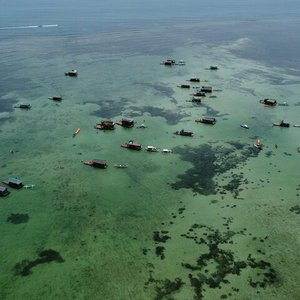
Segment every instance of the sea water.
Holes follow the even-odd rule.
[[[10,190],[11,194],[0,201],[1,243],[0,299],[172,299],[296,299],[299,293],[298,246],[299,206],[299,129],[291,126],[299,123],[299,47],[298,28],[299,6],[293,1],[284,4],[279,1],[253,1],[247,4],[235,1],[184,2],[172,1],[141,3],[137,1],[37,2],[12,1],[3,5],[0,14],[0,79],[1,180],[17,175],[26,184],[35,184],[33,189]],[[114,131],[97,131],[93,126],[104,119],[118,120],[124,117],[133,118],[137,125],[145,124],[147,128],[126,129],[118,126]],[[192,93],[204,84],[214,87],[213,98],[205,97],[200,105],[190,102]],[[82,163],[93,159],[105,159],[109,164],[107,170],[95,169]],[[130,151],[119,146],[133,139],[143,145],[143,151]],[[258,102],[265,97],[274,98],[285,106],[266,107]],[[201,116],[214,116],[218,123],[213,126],[195,123]],[[186,65],[167,67],[160,63],[167,58],[186,61]],[[172,153],[149,153],[144,150],[149,145],[170,149]],[[182,129],[194,131],[193,138],[176,136],[174,132]],[[284,119],[292,123],[290,128],[272,127],[273,123]],[[31,103],[32,109],[26,111],[14,108],[17,103]],[[65,77],[63,73],[73,69],[80,71],[78,78]],[[253,146],[257,137],[263,142],[263,150],[259,151]],[[47,97],[61,94],[63,102],[54,102]],[[190,77],[201,77],[202,83],[188,83]],[[127,169],[114,168],[115,163],[128,163]],[[177,87],[186,83],[192,86],[187,90]],[[218,71],[207,70],[211,65],[218,65]],[[71,136],[78,127],[82,131],[75,137]],[[249,129],[240,128],[240,124],[247,124]]]

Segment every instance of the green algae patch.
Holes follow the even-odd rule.
[[[250,157],[256,157],[259,152],[254,147],[250,147],[245,144],[231,142],[232,147],[218,146],[214,147],[208,144],[203,144],[197,147],[186,146],[184,147],[176,147],[173,151],[179,154],[181,159],[189,162],[193,164],[193,167],[189,169],[184,173],[177,176],[177,181],[172,183],[171,182],[171,187],[176,190],[184,188],[188,189],[192,189],[193,192],[204,195],[209,195],[216,194],[218,190],[218,184],[215,182],[214,177],[236,168],[239,165],[245,162]],[[235,177],[232,182],[224,187],[223,191],[229,190],[233,190],[236,195],[238,188],[242,181],[240,177]]]
[[[65,261],[64,260],[58,252],[54,250],[50,249],[49,250],[45,250],[40,252],[38,258],[34,260],[30,261],[31,260],[24,260],[16,264],[14,270],[15,268],[15,275],[26,276],[32,274],[32,270],[31,269],[41,264],[43,264],[53,262],[63,263]]]
[[[27,214],[13,213],[7,218],[7,222],[12,222],[10,223],[16,224],[27,223],[29,219],[29,215]]]

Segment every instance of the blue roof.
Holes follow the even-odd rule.
[[[9,181],[16,184],[20,184],[23,182],[21,180],[15,177],[12,177],[12,179],[11,177]]]

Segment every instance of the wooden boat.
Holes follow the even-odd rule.
[[[83,163],[86,165],[92,166],[96,168],[106,169],[108,166],[107,162],[105,161],[107,160],[94,160],[90,161],[87,161]]]
[[[290,124],[287,122],[283,120],[281,122],[273,123],[273,126],[288,127],[290,127]]]
[[[183,129],[179,131],[177,131],[174,133],[175,135],[188,136],[192,137],[193,136],[193,132],[191,131],[186,131]]]
[[[201,92],[208,93],[212,93],[212,87],[208,86],[205,86],[201,87],[200,93]]]
[[[171,66],[176,64],[176,61],[172,59],[168,59],[164,61],[160,64],[162,64],[166,66]]]
[[[18,104],[14,106],[14,108],[27,109],[31,109],[31,104]]]
[[[200,82],[200,78],[198,78],[192,77],[194,78],[190,78],[189,81],[192,82]]]
[[[128,141],[130,142],[121,145],[121,147],[133,150],[140,150],[142,149],[142,145],[133,141],[133,140]]]
[[[262,144],[260,140],[261,139],[256,139],[255,143],[254,144],[254,145],[257,149],[262,150]]]
[[[277,102],[275,99],[265,98],[263,99],[262,99],[259,101],[260,103],[265,105],[268,106],[274,106],[278,103]]]
[[[68,72],[65,72],[65,76],[76,77],[77,77],[79,73],[78,72],[77,70],[72,70]]]
[[[131,119],[124,118],[116,122],[116,124],[126,128],[132,128],[134,125],[134,121],[135,120]]]
[[[58,101],[62,101],[63,97],[62,99],[62,96],[51,96],[53,97],[48,97],[49,100]]]
[[[195,120],[195,122],[202,123],[206,124],[215,125],[217,121],[215,118],[211,117],[202,117],[202,118]]]
[[[103,120],[105,121],[101,121],[101,123],[96,124],[95,127],[96,129],[103,130],[114,130],[115,128],[115,123],[113,121],[109,120]]]
[[[77,128],[73,134],[72,136],[75,137],[80,133],[80,128]]]
[[[0,186],[0,197],[3,197],[9,195],[10,193],[7,189],[7,188],[1,185]]]
[[[13,177],[3,181],[3,183],[13,188],[17,189],[21,189],[23,187],[23,183],[20,179],[16,177]]]
[[[208,68],[211,70],[218,70],[218,66],[214,65],[212,65]]]

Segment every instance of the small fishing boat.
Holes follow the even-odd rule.
[[[239,126],[245,129],[249,129],[249,126],[246,124],[242,124]]]
[[[97,129],[102,130],[114,130],[115,128],[115,123],[113,121],[109,120],[102,120],[104,121],[100,121],[102,122],[95,125],[96,130]]]
[[[35,185],[31,184],[28,184],[24,185],[24,188],[27,189],[31,189],[35,187]]]
[[[140,128],[143,129],[148,127],[144,124],[142,124],[138,126],[135,128]]]
[[[186,84],[182,84],[177,86],[181,88],[185,88],[189,89],[190,87],[190,85]]]
[[[212,87],[208,86],[203,86],[200,91],[201,92],[208,93],[212,93],[213,90]]]
[[[170,149],[162,149],[162,153],[167,153],[165,154],[169,153],[172,153],[172,150]]]
[[[197,91],[196,93],[192,94],[192,96],[197,97],[206,97],[206,93],[203,91]]]
[[[176,64],[176,61],[173,59],[168,59],[164,61],[160,64],[162,64],[166,66],[171,66]]]
[[[53,97],[48,97],[49,100],[58,101],[62,101],[63,97],[62,99],[62,96],[51,96]]]
[[[0,197],[3,197],[9,195],[10,193],[7,189],[7,188],[1,185],[0,186]]]
[[[14,106],[14,108],[27,109],[31,109],[31,104],[18,104]]]
[[[265,98],[263,99],[262,99],[259,101],[260,103],[265,105],[268,106],[274,106],[278,103],[277,102],[275,99]]]
[[[133,141],[133,140],[128,141],[130,142],[121,145],[121,147],[133,150],[140,150],[142,149],[142,145]]]
[[[86,166],[87,165],[92,166],[96,168],[106,169],[108,166],[108,165],[106,161],[107,160],[91,160],[93,161],[89,161],[83,162]]]
[[[257,149],[262,150],[262,144],[260,140],[261,139],[256,139],[255,143],[254,144],[254,145]]]
[[[179,60],[177,64],[176,62],[176,65],[184,66],[186,64],[185,61],[181,60]]]
[[[78,72],[77,70],[70,70],[72,71],[65,72],[65,76],[76,77],[77,77],[79,73]]]
[[[190,78],[189,81],[192,82],[200,82],[200,78],[192,77],[194,78]]]
[[[297,149],[297,152],[300,153],[300,145]]]
[[[77,128],[74,132],[72,136],[75,137],[80,133],[80,128]]]
[[[120,168],[128,168],[128,164],[124,163],[118,163],[113,165],[115,166],[113,167]]]
[[[214,65],[212,65],[208,68],[211,70],[218,70],[218,66]]]
[[[294,124],[293,127],[300,128],[300,124]]]
[[[207,124],[214,125],[215,125],[217,121],[216,118],[210,117],[203,117],[199,119],[194,120],[196,121],[194,122]]]
[[[273,123],[273,126],[288,127],[290,127],[290,124],[284,120],[283,120],[280,122]]]
[[[116,124],[126,128],[131,128],[133,127],[135,123],[133,119],[130,119],[124,118],[116,122]]]
[[[193,136],[193,132],[191,131],[186,131],[183,129],[179,131],[177,131],[174,133],[175,135],[188,136],[192,137]]]
[[[146,151],[151,152],[156,152],[159,150],[154,146],[147,146]]]

